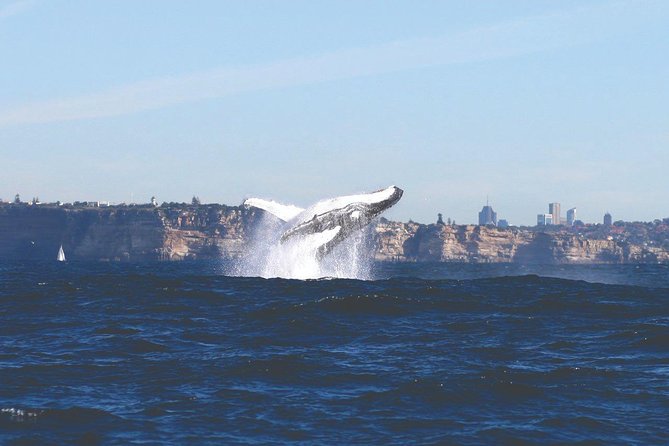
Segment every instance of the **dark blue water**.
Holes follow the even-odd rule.
[[[0,265],[0,443],[5,444],[410,444],[669,444],[669,268],[663,266],[531,267],[444,265],[385,265],[376,268],[377,281],[335,280],[302,281],[222,277],[220,265],[204,263],[114,264],[54,264]]]

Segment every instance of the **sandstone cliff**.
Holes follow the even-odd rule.
[[[216,205],[189,206],[184,204],[157,208],[146,206],[131,206],[100,208],[78,208],[14,205],[0,206],[0,259],[49,259],[54,258],[61,243],[69,259],[119,260],[135,261],[150,260],[174,260],[204,258],[231,257],[237,256],[243,248],[247,231],[254,226],[256,212],[239,207]]]
[[[425,261],[481,263],[498,263],[509,262],[543,264],[566,263],[646,263],[669,262],[669,252],[665,249],[605,239],[593,239],[565,231],[553,231],[549,233],[525,229],[513,228],[500,229],[495,227],[473,226],[420,225],[413,223],[404,223],[381,221],[376,227],[376,244],[375,259],[381,261]]]

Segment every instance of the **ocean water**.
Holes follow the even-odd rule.
[[[86,444],[444,444],[529,444],[646,445],[669,444],[669,268],[665,266],[610,266],[530,267],[495,265],[419,264],[374,265],[372,281],[329,279],[307,281],[224,276],[219,263],[160,263],[144,264],[54,263],[0,265],[0,444],[35,445]]]

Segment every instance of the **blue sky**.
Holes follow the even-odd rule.
[[[656,0],[578,1],[234,1],[110,1],[10,0],[0,2],[0,199],[40,197],[44,201],[102,200],[147,202],[153,194],[161,201],[188,201],[195,193],[205,202],[239,204],[246,197],[259,196],[304,206],[323,197],[368,191],[395,184],[406,190],[403,200],[387,215],[393,219],[433,222],[438,211],[460,223],[473,223],[488,194],[498,216],[516,224],[535,224],[536,213],[547,212],[547,202],[560,201],[564,210],[575,206],[581,219],[595,223],[609,210],[615,219],[646,220],[669,216],[666,196],[669,191],[669,2]]]

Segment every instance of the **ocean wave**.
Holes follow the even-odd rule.
[[[1,388],[0,444],[199,444],[254,443],[513,444],[601,443],[662,444],[666,438],[669,326],[665,270],[658,271],[656,282],[637,279],[637,269],[595,268],[595,274],[625,274],[623,286],[536,275],[498,277],[511,269],[493,266],[444,266],[437,278],[397,277],[372,281],[330,279],[309,281],[226,277],[202,268],[196,261],[153,265],[100,264],[16,269],[9,280],[0,281]],[[423,269],[415,265],[396,265],[394,271],[414,276]]]

